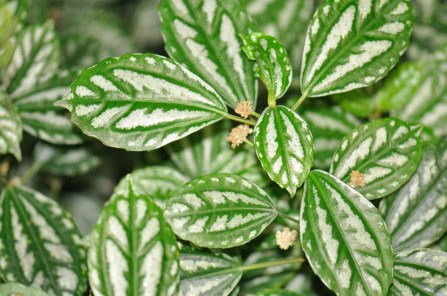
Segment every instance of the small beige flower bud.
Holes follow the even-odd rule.
[[[363,174],[358,171],[352,171],[350,175],[350,184],[354,187],[363,187],[366,185],[365,182],[365,178],[364,174]]]
[[[280,249],[285,250],[292,246],[297,237],[297,231],[293,230],[289,230],[291,229],[287,227],[281,231],[277,231],[276,234],[276,243],[279,247]]]
[[[252,129],[247,125],[243,124],[245,125],[240,125],[232,129],[228,137],[227,136],[227,141],[229,141],[230,142],[233,149],[235,148],[241,144],[246,140],[248,135],[252,133]]]
[[[253,112],[252,103],[249,101],[243,101],[238,103],[235,109],[236,114],[237,114],[244,118],[248,118]]]

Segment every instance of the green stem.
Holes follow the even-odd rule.
[[[254,116],[256,118],[260,118],[261,115],[258,113],[254,111],[252,112],[252,116]]]
[[[39,171],[41,167],[41,163],[39,162],[35,162],[24,174],[21,179],[22,184],[27,184],[34,175]]]
[[[254,148],[254,143],[251,141],[247,139],[245,139],[244,142]]]
[[[296,219],[286,214],[279,212],[278,211],[278,215],[283,218],[288,220],[297,224],[299,224],[299,220]]]
[[[302,95],[292,107],[292,110],[296,111],[300,105],[304,102],[307,97],[307,92],[304,92]]]
[[[254,126],[255,124],[256,126],[256,122],[252,120],[247,120],[240,117],[229,114],[225,114],[225,118],[235,121],[250,125]]]
[[[238,270],[242,271],[246,271],[260,269],[268,268],[269,267],[282,265],[295,263],[299,263],[304,262],[304,258],[300,257],[296,257],[298,258],[291,258],[266,262],[257,263],[243,266],[239,267]]]
[[[276,98],[274,94],[270,91],[268,93],[268,107],[273,108],[277,107],[276,106]]]

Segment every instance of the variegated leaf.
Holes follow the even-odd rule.
[[[314,142],[314,166],[320,169],[329,169],[334,153],[344,137],[357,126],[360,125],[360,121],[353,116],[345,112],[339,108],[328,107],[324,108],[319,108],[305,109],[302,114],[303,119],[306,121],[313,136]]]
[[[330,171],[333,174],[344,182],[349,184],[369,199],[376,199],[384,197],[397,190],[410,179],[417,169],[422,157],[422,143],[416,133],[411,127],[399,119],[393,118],[378,120],[360,126],[354,130],[344,138],[334,155]]]
[[[174,193],[168,201],[165,216],[172,226],[176,235],[199,246],[213,248],[227,248],[242,245],[255,238],[277,217],[277,211],[271,198],[258,186],[245,178],[236,175],[224,174],[213,174],[197,178],[186,184]]]
[[[0,295],[9,296],[23,295],[24,296],[28,295],[33,296],[48,296],[48,294],[41,290],[36,288],[30,287],[25,286],[17,283],[7,283],[5,284],[0,284]]]
[[[241,8],[238,1],[232,0],[202,0],[198,1],[186,0],[161,0],[159,10],[162,23],[162,33],[164,37],[167,51],[171,57],[185,65],[209,84],[214,87],[228,105],[234,108],[240,101],[251,101],[255,107],[257,96],[257,88],[251,63],[242,51],[238,34],[249,34],[251,23],[245,10]]]
[[[447,57],[443,57],[442,59],[434,58],[417,62],[405,64],[388,80],[382,91],[378,95],[381,102],[391,102],[390,110],[392,115],[407,121],[424,125],[433,128],[436,134],[439,136],[447,135],[447,128],[445,124],[447,117]]]
[[[180,295],[187,296],[195,295],[196,296],[225,296],[229,295],[239,282],[242,276],[242,272],[239,268],[242,264],[240,260],[229,256],[225,254],[218,254],[199,252],[191,250],[182,250],[180,256],[181,281],[180,282]]]
[[[256,0],[241,0],[240,2],[245,6],[255,23],[256,31],[265,33],[275,37],[284,45],[288,53],[295,73],[299,73],[301,62],[306,29],[313,12],[315,0],[266,0],[262,1]]]
[[[18,22],[17,17],[15,13],[16,2],[12,1],[2,1],[0,4],[0,72],[4,71],[3,70],[9,63],[15,48],[16,44],[16,40],[13,35],[15,31]]]
[[[440,238],[443,234],[447,232],[447,143],[443,142],[435,146],[431,145],[424,148],[424,156],[415,175],[394,196],[384,199],[380,206],[381,211],[384,217],[393,239],[393,247],[395,251],[398,251],[420,247],[426,247]]]
[[[10,63],[6,69],[3,79],[3,86],[9,94],[15,97],[33,89],[34,87],[47,80],[54,75],[59,63],[60,53],[59,42],[52,22],[49,21],[44,24],[28,27],[19,32],[17,39],[17,45]]]
[[[0,154],[12,153],[17,160],[21,160],[22,154],[21,155],[20,143],[22,139],[22,122],[19,116],[15,106],[11,103],[4,93],[0,91]]]
[[[346,93],[332,95],[332,99],[339,105],[347,112],[353,115],[357,116],[361,118],[369,118],[375,115],[376,108],[376,104],[374,95],[375,91],[374,87],[368,87],[354,90]]]
[[[134,171],[126,177],[122,179],[115,189],[115,195],[126,190],[128,185],[128,178],[132,179],[133,191],[138,195],[143,195],[151,197],[154,202],[162,209],[164,209],[167,201],[172,192],[173,192],[179,188],[189,180],[188,178],[175,169],[167,166],[149,166],[149,167],[138,169]]]
[[[179,274],[179,252],[177,248],[176,240],[171,228],[166,222],[160,209],[146,195],[137,195],[132,189],[132,183],[128,178],[127,192],[120,192],[112,197],[111,201],[106,205],[102,212],[98,223],[90,236],[90,246],[88,254],[89,280],[95,296],[104,295],[110,296],[133,295],[174,295],[178,292]]]
[[[2,193],[0,199],[0,248],[1,252],[0,269],[3,278],[10,282],[17,282],[42,289],[50,295],[83,295],[87,285],[87,273],[86,256],[79,231],[70,214],[51,199],[35,191],[25,187],[15,187],[9,186]]]
[[[34,161],[40,164],[40,170],[51,173],[52,174],[64,176],[71,176],[82,175],[87,173],[95,168],[99,165],[100,161],[99,157],[92,153],[91,151],[84,147],[60,147],[52,146],[41,143],[36,145],[34,152]]]
[[[62,108],[53,105],[59,100],[70,92],[70,85],[76,77],[77,73],[73,72],[62,71],[50,79],[38,85],[11,99],[16,106],[22,119],[24,130],[34,136],[42,140],[55,144],[78,144],[82,142],[82,138],[77,134],[71,121],[64,113]]]
[[[253,295],[258,296],[301,296],[304,294],[301,294],[287,290],[283,289],[267,289],[258,292],[254,294],[249,294],[249,296]]]
[[[313,164],[313,140],[312,135],[305,122],[296,112],[285,106],[278,106],[274,108],[267,108],[258,120],[254,130],[254,135],[255,149],[262,166],[269,176],[274,181],[289,192],[291,196],[295,195],[297,188],[301,186],[307,177]]]
[[[222,121],[222,122],[209,126],[190,136],[182,139],[177,142],[167,146],[168,151],[171,158],[178,170],[190,178],[193,178],[214,173],[227,173],[239,175],[247,178],[254,182],[260,186],[266,185],[268,181],[263,171],[260,167],[253,150],[241,148],[236,150],[232,149],[227,141],[227,137],[231,127],[228,121]]]
[[[318,275],[325,284],[338,295],[372,295],[385,296],[392,282],[393,252],[391,246],[391,237],[379,212],[365,197],[335,177],[323,171],[312,171],[306,184],[305,196],[301,205],[300,218],[300,234],[302,247],[314,272]]]
[[[301,77],[301,87],[303,94],[316,97],[336,93],[340,93],[371,85],[386,76],[389,71],[394,67],[408,46],[410,35],[413,25],[413,8],[410,0],[393,0],[389,1],[377,0],[345,0],[341,1],[325,0],[319,6],[308,28],[304,49]]]
[[[84,71],[71,86],[72,92],[61,105],[71,110],[72,119],[81,129],[85,134],[98,138],[106,145],[133,151],[152,150],[184,137],[223,118],[226,113],[226,107],[218,95],[211,87],[198,77],[175,61],[154,54],[132,54],[117,58],[107,59]]]
[[[394,267],[394,280],[389,295],[394,296],[417,296],[421,295],[432,296],[430,295],[438,296],[447,295],[447,253],[440,251],[425,249],[417,249],[396,254],[396,259]]]
[[[263,82],[269,93],[269,97],[273,99],[279,99],[286,93],[292,81],[292,70],[286,49],[284,47],[278,40],[271,36],[260,33],[253,33],[242,37],[243,43],[244,44],[242,48],[250,60],[256,61],[255,68],[255,73]]]

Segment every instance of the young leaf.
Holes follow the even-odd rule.
[[[166,50],[172,58],[187,66],[193,72],[197,74],[210,85],[214,87],[228,105],[234,108],[238,102],[250,101],[256,106],[257,90],[252,65],[242,51],[238,34],[248,34],[251,24],[246,11],[241,8],[237,0],[215,0],[211,1],[205,0],[196,1],[186,0],[161,0],[159,10],[162,23],[162,32],[166,45]]]
[[[304,48],[301,78],[301,87],[303,94],[310,96],[324,96],[335,93],[340,93],[371,85],[386,76],[389,71],[396,65],[400,57],[408,46],[410,35],[413,25],[413,8],[410,0],[393,0],[389,1],[369,0],[360,1],[352,0],[337,1],[331,0],[322,1],[313,17],[308,29]]]
[[[40,170],[43,171],[62,176],[76,176],[85,174],[97,167],[100,163],[100,159],[90,151],[84,147],[78,147],[74,148],[70,147],[56,147],[40,143],[36,145],[34,152],[34,161],[40,164]]]
[[[381,211],[384,217],[393,239],[393,249],[398,252],[398,251],[420,247],[426,247],[440,238],[447,230],[447,143],[443,142],[436,145],[425,146],[423,158],[415,175],[394,196],[384,199],[380,206]]]
[[[227,174],[214,174],[197,178],[186,184],[174,193],[168,201],[165,212],[165,216],[172,226],[176,235],[199,246],[213,248],[228,248],[242,245],[258,236],[277,216],[275,205],[270,197],[254,183],[240,176]]]
[[[252,33],[247,36],[242,36],[243,44],[244,44],[242,48],[250,60],[256,61],[255,68],[256,75],[262,80],[268,91],[271,98],[278,99],[284,95],[288,89],[292,81],[292,70],[286,50],[282,44],[278,40],[271,36],[266,35],[262,33]]]
[[[31,90],[36,86],[53,76],[59,64],[60,53],[59,42],[57,38],[53,23],[49,21],[44,24],[28,27],[19,32],[16,48],[10,63],[6,69],[3,79],[3,86],[9,94],[15,97],[26,92]]]
[[[344,182],[349,184],[369,199],[376,199],[384,197],[397,190],[410,179],[417,169],[422,157],[422,143],[419,138],[409,125],[396,118],[386,118],[388,119],[377,120],[358,127],[346,136],[337,150],[334,155],[330,171],[335,176]]]
[[[2,1],[0,4],[0,49],[1,47],[0,56],[0,71],[2,72],[4,68],[9,64],[10,60],[15,48],[16,40],[13,36],[17,22],[17,18],[15,15],[15,3],[11,1],[11,2]]]
[[[37,192],[25,187],[14,187],[8,186],[2,193],[0,199],[0,247],[2,255],[0,266],[2,277],[9,282],[17,282],[42,289],[50,295],[83,295],[87,285],[86,279],[87,275],[86,257],[79,231],[70,214],[51,199]]]
[[[4,94],[0,90],[0,154],[12,153],[17,160],[21,160],[21,154],[20,143],[22,139],[22,123],[15,107]]]
[[[391,238],[378,210],[363,196],[352,188],[328,173],[321,171],[312,171],[306,184],[305,196],[301,205],[300,218],[300,228],[301,244],[313,270],[329,288],[339,295],[386,295],[392,280],[393,254],[391,246]]]
[[[306,121],[313,136],[314,142],[314,166],[321,169],[329,169],[334,153],[344,137],[360,123],[355,117],[345,112],[339,108],[330,108],[316,108],[304,110],[302,114],[303,119]]]
[[[241,266],[240,260],[231,257],[225,254],[217,254],[200,252],[189,250],[182,250],[180,257],[181,280],[180,283],[180,295],[189,296],[187,295],[208,296],[226,296],[230,294],[242,277],[242,271],[237,268]]]
[[[447,253],[440,251],[425,249],[418,249],[396,254],[396,259],[394,267],[394,280],[389,295],[394,296],[440,295],[447,295]]]
[[[0,295],[9,296],[23,295],[42,296],[48,296],[48,294],[43,291],[39,289],[34,288],[25,286],[17,283],[7,283],[5,284],[0,284]]]
[[[226,113],[226,108],[219,96],[209,85],[178,63],[166,58],[151,54],[131,54],[118,58],[109,58],[84,71],[71,86],[71,94],[60,104],[71,111],[72,119],[81,129],[84,133],[99,139],[106,145],[133,151],[152,150],[184,137],[223,118]]]
[[[23,122],[24,130],[32,135],[37,137],[42,140],[55,144],[65,144],[69,145],[82,143],[82,139],[75,131],[72,122],[63,113],[63,109],[53,105],[70,91],[69,87],[77,75],[75,72],[71,72],[63,71],[52,78],[26,91],[20,95],[10,98],[16,106]]]
[[[295,195],[297,188],[301,186],[307,177],[313,164],[313,142],[312,135],[305,122],[296,112],[285,106],[278,106],[275,108],[267,108],[260,117],[256,125],[254,132],[255,149],[262,166],[269,176],[274,181],[289,192],[291,196]]]
[[[256,26],[256,31],[260,32],[264,32],[269,35],[276,37],[285,47],[289,55],[294,72],[299,73],[301,62],[303,47],[307,25],[312,15],[314,7],[314,0],[280,0],[270,1],[248,0],[239,1],[244,5],[249,13],[252,17]]]
[[[146,195],[136,195],[132,189],[132,182],[128,179],[128,192],[121,192],[113,196],[111,200],[102,211],[100,218],[91,235],[88,257],[89,277],[90,283],[95,296],[104,295],[110,296],[129,295],[175,295],[178,289],[179,275],[179,268],[178,251],[175,237],[170,227],[166,222],[160,209]]]
[[[128,182],[128,178],[130,178],[132,182],[132,189],[136,195],[141,195],[150,196],[155,203],[162,209],[164,209],[169,196],[176,190],[186,183],[189,179],[178,171],[168,166],[150,166],[145,168],[136,170],[121,180],[115,189],[115,194],[117,194],[127,190]]]

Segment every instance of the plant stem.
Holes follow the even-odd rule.
[[[252,116],[256,117],[254,118],[259,118],[260,116],[260,114],[254,111],[252,112]]]
[[[277,107],[276,106],[276,98],[272,92],[270,90],[268,93],[268,107],[273,108]]]
[[[225,118],[235,121],[250,125],[254,125],[253,126],[257,123],[255,121],[251,120],[247,120],[240,117],[229,114],[225,114]]]
[[[31,178],[39,171],[41,167],[41,163],[39,162],[35,162],[24,174],[21,179],[22,184],[24,184],[28,183]]]
[[[292,107],[291,109],[295,111],[296,111],[298,107],[302,104],[307,97],[307,92],[304,92],[302,95]]]
[[[299,224],[299,220],[296,219],[286,214],[279,212],[278,211],[278,215],[283,218],[288,220],[297,224]]]
[[[269,267],[282,265],[294,263],[299,263],[304,262],[304,258],[300,257],[295,257],[297,258],[291,258],[266,262],[257,263],[243,266],[239,267],[238,270],[242,271],[246,271],[259,269],[263,269]]]
[[[247,139],[245,139],[244,142],[254,148],[254,143],[251,141]]]

